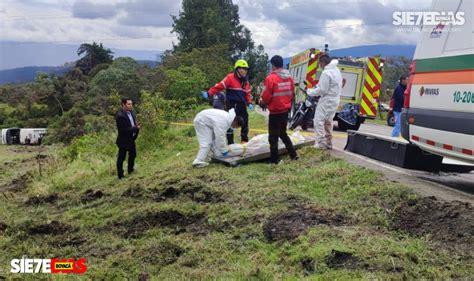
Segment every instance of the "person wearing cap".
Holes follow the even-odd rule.
[[[391,106],[395,119],[395,124],[392,131],[391,136],[394,137],[399,137],[400,135],[401,119],[401,113],[404,103],[404,93],[406,89],[407,85],[407,77],[403,75],[404,76],[401,76],[399,80],[399,84],[395,89],[391,99]]]
[[[270,113],[268,126],[270,150],[270,163],[275,164],[279,164],[278,153],[278,142],[280,138],[282,140],[292,160],[297,160],[298,157],[291,140],[287,134],[287,128],[288,114],[290,110],[294,96],[294,82],[288,70],[283,69],[283,59],[281,56],[275,55],[270,60],[272,71],[265,79],[264,84],[264,88],[261,99],[266,106],[267,106]]]
[[[236,116],[242,117],[244,123],[241,128],[241,142],[244,143],[248,142],[248,133],[249,131],[247,106],[251,111],[253,108],[250,84],[248,80],[248,69],[249,67],[247,61],[240,59],[234,63],[234,71],[228,74],[223,80],[216,84],[207,91],[202,93],[202,96],[207,99],[212,97],[222,91],[226,90],[225,104],[226,102],[226,110],[234,109]],[[227,138],[228,144],[234,144],[233,131],[229,130],[227,133]]]

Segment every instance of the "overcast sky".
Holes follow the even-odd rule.
[[[0,0],[0,40],[35,42],[79,43],[97,41],[108,47],[143,50],[164,50],[172,48],[172,42],[176,42],[176,37],[170,33],[172,21],[170,14],[178,15],[182,1],[172,0],[103,0],[99,1],[77,0],[34,0],[28,1]],[[415,32],[402,32],[392,25],[392,12],[398,11],[428,10],[432,0],[293,0],[233,0],[239,7],[241,22],[252,31],[254,40],[259,44],[263,44],[270,55],[277,54],[288,56],[309,47],[322,48],[326,42],[332,49],[371,44],[415,44],[418,36]]]

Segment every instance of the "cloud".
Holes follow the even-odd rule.
[[[267,2],[259,1],[258,4],[249,0],[240,0],[239,5],[242,22],[253,32],[253,37],[256,42],[264,45],[267,52],[271,54],[277,53],[287,57],[310,47],[323,48],[325,43],[329,44],[330,48],[341,48],[359,45],[368,45],[381,43],[388,44],[415,44],[419,34],[401,32],[392,25],[392,15],[395,10],[415,10],[426,9],[430,3],[426,0],[422,0],[416,3],[403,0],[391,1],[382,0],[378,1],[334,0],[325,0],[298,2],[293,1],[273,2]],[[264,23],[276,23],[272,29]]]
[[[72,15],[77,18],[86,19],[109,19],[114,17],[117,15],[118,11],[115,5],[107,4],[97,4],[87,1],[76,1],[72,6]]]
[[[138,1],[122,3],[118,6],[126,12],[125,16],[120,18],[118,22],[119,24],[133,26],[142,26],[165,27],[171,27],[172,23],[172,14],[176,15],[180,9],[181,5],[181,1],[173,1],[169,0],[165,1],[147,0],[138,0]]]
[[[140,38],[152,37],[152,33],[148,30],[145,28],[126,26],[121,25],[119,26],[112,26],[110,29],[113,33],[121,37]]]
[[[239,6],[240,22],[250,29],[257,44],[263,44],[268,53],[288,56],[310,47],[323,48],[326,42],[331,49],[381,43],[392,44],[414,44],[419,34],[406,32],[402,32],[391,24],[393,10],[412,10],[429,9],[430,0],[297,0],[232,0]],[[0,5],[0,40],[75,43],[98,41],[110,48],[123,48],[161,50],[171,49],[173,40],[177,43],[175,35],[170,34],[172,22],[171,15],[178,15],[181,7],[181,1],[167,0],[109,0],[105,1],[85,0],[36,0],[4,2]]]

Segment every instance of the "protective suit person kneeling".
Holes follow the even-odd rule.
[[[206,109],[197,114],[193,121],[200,148],[195,160],[192,163],[194,167],[206,167],[209,163],[205,161],[211,149],[215,156],[227,156],[228,150],[226,136],[227,130],[241,127],[245,123],[242,117],[236,115],[234,109],[230,109],[228,112],[217,109]]]

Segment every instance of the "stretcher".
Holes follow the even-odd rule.
[[[256,154],[243,156],[229,157],[218,157],[212,156],[211,159],[214,162],[221,163],[228,166],[234,167],[238,166],[242,164],[254,162],[264,160],[270,158],[270,150],[264,152]],[[294,145],[295,150],[300,148],[306,146],[314,145],[315,142],[314,137],[305,136],[305,140],[302,142]],[[279,149],[279,155],[283,155],[288,153],[284,146]]]

